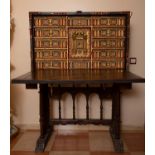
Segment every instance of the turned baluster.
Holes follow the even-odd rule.
[[[61,88],[59,84],[59,98],[58,96],[59,104],[59,109],[58,107],[59,111],[59,119],[61,119],[61,90],[60,92]]]
[[[100,101],[101,99],[100,108],[100,120],[103,120],[103,101],[101,96]]]
[[[72,96],[73,102],[73,118],[75,121],[75,94],[73,92]]]
[[[100,101],[100,120],[103,120],[103,89],[104,91],[103,86],[101,83],[101,87],[99,95]]]
[[[87,84],[86,95],[86,119],[89,120],[89,95],[88,90],[88,86]]]

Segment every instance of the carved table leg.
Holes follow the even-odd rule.
[[[53,128],[52,129],[50,125],[49,121],[50,123],[49,107],[49,97],[48,84],[40,84],[40,136],[37,141],[35,151],[38,152],[43,152],[45,148],[49,138],[50,138]]]
[[[115,85],[113,88],[112,99],[112,122],[111,126],[110,131],[112,138],[114,146],[116,152],[121,152],[125,151],[123,149],[123,143],[120,137],[120,91],[119,86]]]

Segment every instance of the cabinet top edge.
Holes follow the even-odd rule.
[[[63,15],[61,16],[65,15],[63,16],[67,15],[76,16],[76,15],[81,16],[79,15],[83,16],[86,15],[84,16],[99,15],[108,15],[106,16],[120,15],[120,16],[123,15],[131,15],[131,11],[116,11],[112,12],[114,11],[110,12],[85,12],[81,11],[71,12],[38,12],[30,11],[29,14],[31,16],[43,16],[47,15],[45,16],[58,15]]]

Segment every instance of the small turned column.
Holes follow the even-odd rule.
[[[89,120],[89,95],[90,94],[86,93],[86,119]]]
[[[72,93],[73,105],[73,118],[75,121],[75,95],[76,97],[75,93]]]
[[[89,88],[87,83],[86,89],[87,88],[85,92],[86,98],[86,119],[89,120]]]
[[[103,85],[101,84],[99,93],[100,103],[100,120],[103,120],[103,102],[104,94],[103,96],[104,92]]]

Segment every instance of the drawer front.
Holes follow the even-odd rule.
[[[124,48],[125,42],[125,40],[123,39],[93,39],[93,40],[92,44],[93,48]]]
[[[35,31],[35,37],[67,37],[67,32],[65,28],[36,28]]]
[[[110,17],[106,16],[108,17],[104,16],[106,17],[93,17],[92,23],[93,21],[93,26],[111,26],[109,27],[118,26],[125,26],[125,17]]]
[[[91,24],[91,18],[89,17],[69,17],[68,20],[68,26],[90,26]]]
[[[43,38],[35,38],[35,47],[38,48],[67,48],[67,39],[57,39]]]
[[[117,50],[113,49],[115,50],[103,49],[94,49],[92,53],[93,57],[93,59],[99,59],[114,58],[124,58],[125,54],[124,55],[125,51],[123,50],[118,50],[120,49]]]
[[[93,28],[92,33],[93,37],[99,38],[104,37],[110,37],[108,38],[113,37],[125,37],[125,28],[102,28],[96,27],[98,28]]]
[[[95,69],[123,69],[124,67],[124,60],[117,60],[117,61],[112,59],[106,60],[107,59],[100,61],[92,61],[92,68]]]
[[[46,16],[48,17],[35,17],[34,20],[34,25],[37,27],[41,27],[39,26],[44,27],[45,27],[48,26],[46,27],[53,26],[65,26],[66,24],[66,17],[50,16],[52,17],[48,16],[50,17]]]
[[[69,63],[69,69],[90,69],[91,67],[91,61],[87,60],[70,60]]]
[[[45,60],[43,61],[36,61],[36,68],[39,69],[67,69],[67,61],[54,60],[50,61],[52,60],[47,61],[49,60]]]
[[[36,49],[38,50],[35,50],[35,59],[66,59],[67,57],[67,50],[56,50],[58,49],[46,50],[47,49],[40,50]]]

